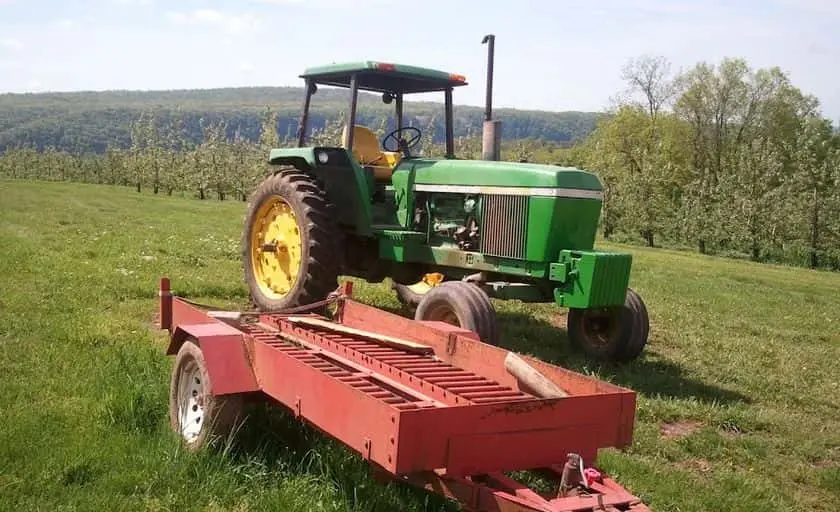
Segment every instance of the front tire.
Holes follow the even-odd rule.
[[[648,340],[649,332],[649,318],[647,308],[639,295],[634,290],[627,288],[624,306],[610,308],[570,309],[567,318],[567,328],[569,340],[573,347],[582,351],[589,357],[603,361],[627,362],[636,358],[641,354]]]
[[[170,426],[181,438],[188,450],[196,452],[202,449],[215,439],[227,437],[232,431],[237,421],[241,418],[244,404],[242,395],[213,396],[212,384],[201,349],[194,339],[187,339],[179,349],[171,375],[169,408]]]
[[[417,305],[414,319],[422,321],[441,321],[470,330],[478,334],[481,341],[490,344],[497,345],[499,340],[498,324],[495,309],[487,295],[475,284],[461,281],[442,282],[424,294]]]
[[[342,248],[338,241],[339,231],[324,189],[314,177],[295,169],[285,169],[266,178],[251,195],[242,233],[242,250],[245,278],[253,303],[262,311],[276,311],[320,301],[337,288]]]

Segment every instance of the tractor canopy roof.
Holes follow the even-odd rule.
[[[362,61],[360,62],[340,63],[308,68],[304,72],[300,77],[306,79],[310,79],[317,84],[345,87],[350,87],[351,77],[356,74],[359,89],[368,91],[400,93],[406,94],[442,91],[452,87],[468,85],[464,76],[431,69],[413,66],[373,61]]]

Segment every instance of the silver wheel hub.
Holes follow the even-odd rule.
[[[179,380],[178,391],[178,409],[179,431],[186,442],[191,443],[197,438],[202,428],[204,420],[204,382],[199,367],[195,364],[191,364],[184,369]]]

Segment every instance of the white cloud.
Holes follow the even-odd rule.
[[[243,72],[249,72],[255,70],[256,68],[253,63],[252,63],[248,61],[241,61],[238,65],[238,69]]]
[[[379,5],[384,5],[389,4],[392,0],[354,0],[351,2],[344,0],[251,0],[252,2],[262,4],[278,6],[283,6],[300,5],[304,8],[317,10],[328,9],[332,11],[339,10],[356,10],[361,7],[370,8]]]
[[[1,40],[0,41],[0,47],[12,50],[18,50],[23,48],[24,44],[20,40],[12,38],[6,38]]]
[[[255,16],[249,13],[238,14],[224,13],[220,11],[212,9],[198,9],[188,12],[167,12],[167,18],[175,24],[182,25],[211,26],[220,28],[229,34],[236,35],[259,32],[263,27],[263,23]]]
[[[835,0],[777,0],[776,3],[786,7],[794,9],[800,13],[809,11],[814,14],[821,15],[826,15],[832,17],[840,17],[840,4]]]
[[[210,9],[198,9],[187,13],[181,12],[169,12],[167,15],[171,21],[181,25],[191,24],[216,23],[223,19],[223,15],[218,11]]]
[[[152,4],[155,0],[114,0],[115,3],[125,5],[132,5],[143,6]]]

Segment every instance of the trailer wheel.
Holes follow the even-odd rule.
[[[495,309],[487,295],[475,284],[462,281],[452,281],[438,284],[422,295],[415,313],[415,320],[426,321],[441,321],[476,332],[482,341],[491,344],[498,344],[499,333]]]
[[[274,311],[320,301],[337,288],[341,253],[336,220],[323,188],[314,177],[295,169],[285,169],[265,179],[251,195],[242,236],[244,272],[252,300],[258,308],[264,311]]]
[[[202,351],[194,339],[187,339],[177,353],[171,376],[169,412],[171,428],[180,436],[185,446],[191,451],[196,452],[208,445],[213,439],[227,437],[242,414],[243,400],[241,395],[212,396],[212,382],[209,376]]]
[[[572,346],[583,351],[586,355],[598,360],[621,362],[626,362],[636,358],[641,354],[647,342],[649,333],[649,316],[645,305],[640,296],[633,289],[627,288],[625,303],[622,307],[606,308],[580,309],[571,308],[568,313],[567,322],[568,337]]]

